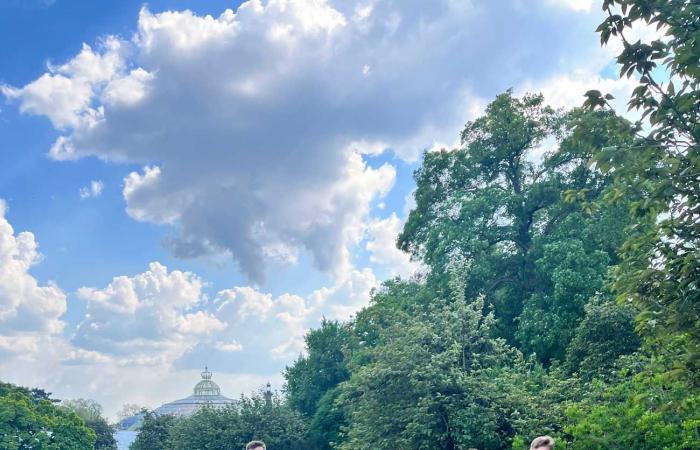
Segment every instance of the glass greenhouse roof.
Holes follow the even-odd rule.
[[[206,366],[205,369],[201,374],[202,380],[197,383],[193,390],[194,394],[188,397],[164,404],[154,411],[158,415],[167,414],[178,416],[184,416],[192,414],[204,406],[217,407],[223,407],[235,401],[222,395],[219,387],[212,379],[212,374]]]

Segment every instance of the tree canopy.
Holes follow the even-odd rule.
[[[48,399],[48,394],[41,390],[31,390],[0,382],[0,448],[11,450],[82,450],[93,448],[95,443],[95,434],[76,414],[59,407]]]
[[[114,428],[111,426],[103,415],[102,406],[93,400],[80,398],[76,399],[65,400],[60,403],[62,407],[74,413],[84,421],[84,423],[96,434],[95,450],[117,450],[117,444],[114,435]]]
[[[461,149],[426,154],[421,168],[416,171],[416,202],[397,244],[430,267],[430,286],[444,286],[446,273],[455,262],[465,265],[466,296],[484,294],[488,303],[494,307],[498,332],[512,344],[520,344],[526,353],[536,353],[543,362],[562,357],[576,327],[583,316],[585,302],[602,289],[609,266],[617,261],[616,251],[622,241],[627,215],[624,208],[612,205],[591,209],[587,202],[602,197],[611,180],[598,170],[590,168],[588,162],[596,148],[633,142],[634,126],[610,112],[557,111],[546,105],[541,95],[527,95],[519,100],[510,91],[498,96],[487,108],[485,115],[464,126]]]
[[[285,400],[276,395],[269,404],[262,392],[249,397],[243,396],[226,408],[213,408],[205,407],[190,416],[177,418],[170,415],[157,415],[146,411],[142,426],[134,443],[130,446],[130,450],[181,450],[204,449],[218,450],[241,449],[251,440],[263,440],[269,448],[285,450],[300,450],[309,448],[307,441],[307,426],[299,413],[290,408]]]

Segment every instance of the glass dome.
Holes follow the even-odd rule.
[[[202,380],[197,383],[194,388],[194,396],[216,396],[220,395],[220,388],[216,383],[211,380],[212,374],[205,365],[205,371],[201,373]]]
[[[201,374],[202,379],[195,385],[193,395],[183,399],[164,404],[155,410],[155,413],[159,415],[168,414],[178,416],[187,416],[206,406],[216,408],[222,408],[233,403],[233,400],[222,395],[219,387],[216,383],[212,381],[212,374],[206,366],[205,369]]]

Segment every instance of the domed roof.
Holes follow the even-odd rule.
[[[197,383],[194,388],[194,396],[213,396],[220,395],[220,388],[216,383],[211,380],[213,374],[207,370],[209,369],[205,366],[205,371],[201,373],[202,380]]]
[[[205,366],[205,371],[201,373],[202,380],[197,383],[194,388],[194,395],[162,405],[153,412],[160,415],[167,414],[178,416],[186,416],[192,414],[201,408],[205,406],[220,408],[232,403],[233,400],[222,395],[219,387],[212,379],[212,374]]]

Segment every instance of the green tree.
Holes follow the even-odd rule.
[[[601,147],[632,142],[634,129],[628,122],[608,112],[589,112],[577,110],[565,114],[545,105],[542,95],[527,95],[519,100],[509,91],[498,96],[486,109],[485,115],[467,124],[462,134],[462,148],[457,150],[426,153],[421,167],[416,173],[416,203],[398,240],[398,246],[424,262],[432,269],[428,281],[431,288],[443,292],[451,265],[458,261],[466,266],[467,297],[484,294],[488,303],[494,307],[498,333],[512,344],[518,343],[526,353],[536,353],[544,363],[563,356],[567,345],[584,313],[584,304],[602,285],[609,266],[617,261],[616,251],[628,216],[622,207],[591,208],[591,199],[599,198],[608,187],[609,177],[589,165],[590,156]],[[545,141],[556,147],[550,152],[541,152]]]
[[[207,449],[224,450],[244,448],[246,443],[254,439],[264,441],[269,448],[283,450],[300,450],[309,448],[306,438],[306,427],[301,415],[289,407],[284,400],[276,396],[272,400],[272,404],[268,404],[262,393],[249,397],[243,397],[235,403],[223,409],[203,408],[193,415],[177,421],[170,433],[170,449],[175,450]]]
[[[286,381],[286,395],[290,406],[304,415],[309,421],[309,439],[316,449],[330,449],[330,442],[336,442],[341,427],[346,423],[342,410],[334,406],[334,400],[337,395],[337,385],[349,377],[344,349],[351,343],[351,326],[323,319],[320,328],[309,331],[305,338],[306,344],[306,356],[300,356],[292,366],[286,368],[284,374]]]
[[[346,365],[343,350],[350,337],[350,333],[347,327],[335,321],[330,321],[323,319],[320,328],[309,331],[305,337],[307,355],[298,358],[292,366],[286,368],[285,373],[287,397],[292,407],[308,417],[313,417],[319,401],[325,393],[349,377]]]
[[[603,0],[603,9],[608,15],[598,28],[602,45],[614,39],[623,45],[617,58],[621,77],[637,76],[637,84],[628,103],[630,109],[639,109],[647,120],[646,130],[633,145],[610,146],[597,153],[596,160],[599,167],[610,172],[615,180],[615,188],[607,198],[612,201],[623,199],[629,203],[633,223],[627,230],[628,236],[621,249],[622,261],[615,271],[613,289],[622,303],[632,299],[640,310],[638,327],[657,356],[675,373],[697,382],[700,369],[700,223],[700,150],[698,143],[700,132],[700,5],[694,0]],[[646,41],[629,41],[629,29],[640,24],[655,26],[665,34]],[[586,105],[592,108],[612,109],[608,101],[613,97],[589,90]]]
[[[412,312],[397,313],[394,322],[379,332],[381,343],[367,350],[369,354],[360,366],[351,365],[352,378],[341,385],[341,394],[337,402],[345,409],[349,422],[338,448],[347,450],[372,448],[383,449],[451,449],[475,447],[486,449],[505,448],[518,432],[525,433],[530,429],[547,429],[557,424],[556,413],[527,405],[533,398],[531,390],[540,392],[550,383],[544,371],[537,363],[524,361],[520,353],[507,345],[503,339],[493,337],[494,315],[486,312],[483,296],[468,304],[463,297],[464,286],[457,282],[451,289],[455,296],[449,300],[435,299]]]
[[[78,416],[57,406],[46,398],[45,392],[20,388],[10,384],[0,383],[0,448],[10,450],[83,450],[93,448],[95,441],[95,435]],[[33,397],[32,392],[40,394]]]
[[[62,407],[74,413],[83,420],[88,427],[96,434],[95,450],[117,450],[117,443],[114,437],[114,428],[107,422],[102,413],[102,406],[91,399],[78,399],[64,400],[61,404]]]
[[[558,194],[550,189],[535,188],[533,182],[538,179],[537,168],[528,158],[541,143],[560,128],[561,115],[543,103],[543,96],[528,96],[517,100],[509,91],[500,95],[487,107],[485,115],[466,125],[462,135],[462,148],[458,150],[426,153],[421,167],[415,174],[417,188],[415,194],[416,206],[411,212],[398,241],[398,246],[430,266],[432,279],[438,278],[438,285],[446,286],[450,268],[454,260],[467,261],[471,264],[467,281],[471,296],[484,290],[497,309],[497,314],[511,324],[520,311],[523,302],[511,301],[527,282],[535,282],[532,263],[527,261],[532,241],[532,227],[536,212],[558,199]]]
[[[142,424],[134,442],[129,446],[130,450],[171,450],[172,446],[170,442],[170,433],[177,420],[173,415],[157,415],[151,412],[145,411]]]
[[[317,405],[317,409],[309,424],[309,441],[313,448],[321,450],[328,450],[334,448],[337,444],[341,442],[342,437],[341,430],[347,426],[348,422],[342,406],[338,404],[338,399],[342,391],[340,387],[336,387],[326,392]]]
[[[524,351],[541,355],[547,360],[552,358],[563,359],[566,344],[572,339],[576,325],[583,315],[585,305],[602,287],[610,259],[606,252],[599,250],[590,251],[580,238],[566,238],[542,245],[540,258],[535,261],[535,269],[544,288],[526,298],[523,310],[518,318],[518,327],[516,335]],[[572,220],[580,214],[572,214]]]
[[[353,339],[348,347],[350,351],[348,356],[356,363],[361,363],[364,356],[362,349],[369,349],[383,344],[382,337],[382,332],[405,314],[412,314],[427,306],[435,298],[435,294],[425,283],[396,279],[391,279],[382,283],[380,287],[371,291],[370,306],[358,312],[352,324],[353,332]]]

